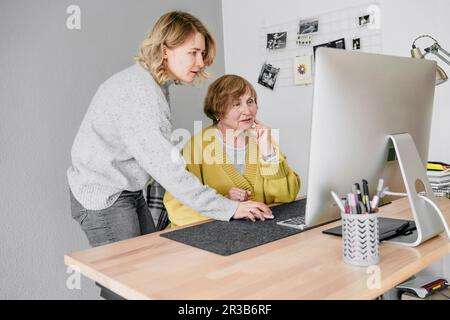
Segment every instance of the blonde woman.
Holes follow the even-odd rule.
[[[225,75],[213,82],[208,89],[204,104],[204,113],[213,120],[213,125],[206,128],[187,143],[183,149],[183,156],[187,165],[187,170],[191,172],[204,184],[215,189],[221,194],[232,200],[241,201],[253,200],[267,204],[289,202],[294,201],[300,189],[300,178],[289,166],[286,158],[271,138],[271,129],[256,118],[258,109],[256,91],[248,81],[238,75]],[[184,205],[168,191],[163,198],[171,223],[169,227],[185,225],[205,220],[211,218]]]
[[[72,216],[81,226],[93,247],[153,232],[155,228],[151,215],[142,195],[142,190],[150,179],[154,179],[184,204],[209,217],[221,220],[237,219],[258,216],[263,212],[271,213],[266,205],[253,201],[240,202],[225,198],[203,184],[193,175],[186,171],[182,161],[173,161],[171,157],[173,146],[170,142],[171,126],[168,86],[172,83],[191,83],[197,78],[206,77],[205,67],[213,63],[216,49],[214,40],[203,24],[189,13],[175,11],[165,14],[157,21],[149,35],[142,43],[134,65],[112,76],[99,87],[88,109],[77,134],[71,151],[72,163],[67,172],[71,195]]]

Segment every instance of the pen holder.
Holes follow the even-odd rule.
[[[349,214],[341,213],[342,219],[343,258],[346,263],[357,266],[367,266],[374,265],[379,263],[379,239],[378,216],[376,213],[370,214]]]

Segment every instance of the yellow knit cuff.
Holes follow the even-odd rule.
[[[260,173],[264,178],[271,179],[279,179],[284,178],[287,176],[288,170],[286,161],[284,157],[279,157],[276,161],[272,162],[265,162],[261,160],[260,165]],[[280,155],[280,153],[277,154]]]

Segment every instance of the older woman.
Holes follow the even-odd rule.
[[[170,142],[171,127],[168,89],[169,83],[192,83],[195,79],[206,75],[204,68],[213,62],[215,55],[215,42],[205,26],[196,18],[185,12],[169,12],[158,20],[147,38],[142,42],[136,64],[114,75],[99,87],[87,111],[72,147],[72,164],[68,170],[68,180],[71,192],[72,216],[81,225],[92,247],[142,235],[156,230],[141,190],[152,177],[180,201],[205,216],[226,221],[232,218],[243,218],[271,211],[266,205],[253,201],[240,202],[225,198],[214,190],[205,186],[193,175],[185,170],[183,162],[171,157],[173,146]]]
[[[213,120],[213,125],[204,129],[201,133],[191,139],[183,149],[183,155],[187,166],[187,170],[191,172],[204,184],[215,189],[221,194],[232,200],[243,201],[250,199],[268,204],[294,201],[300,189],[300,178],[289,166],[285,157],[271,138],[271,129],[256,119],[257,111],[257,97],[253,86],[245,79],[236,75],[224,75],[210,85],[204,104],[204,113]],[[182,204],[171,193],[165,192],[164,201],[171,223],[170,227],[184,225],[205,220],[211,218]]]

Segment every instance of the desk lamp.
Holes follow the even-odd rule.
[[[438,57],[444,62],[450,66],[450,61],[445,58],[441,53],[441,52],[450,58],[450,53],[442,48],[439,44],[436,39],[428,35],[421,35],[415,39],[412,45],[411,54],[411,58],[424,59],[427,54],[432,53]],[[430,38],[435,42],[431,46],[424,49],[425,53],[426,54],[422,54],[421,50],[415,46],[415,42],[422,38]],[[448,77],[444,70],[437,64],[436,73],[436,85],[442,84],[448,80]]]

